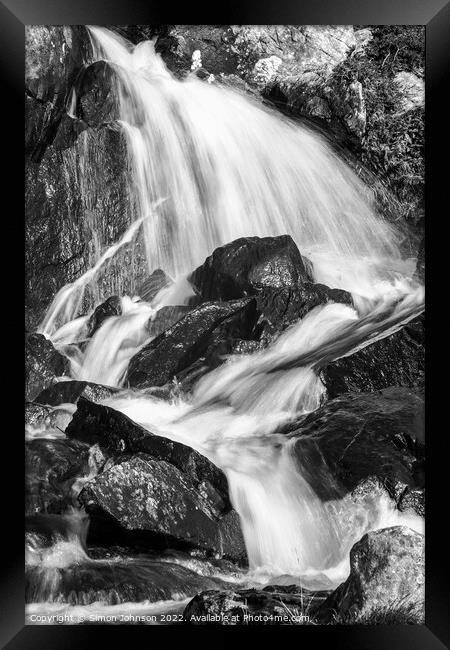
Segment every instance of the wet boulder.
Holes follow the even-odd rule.
[[[184,305],[173,305],[163,307],[157,311],[149,321],[147,325],[147,329],[150,336],[156,337],[170,327],[180,320],[193,309],[191,307]]]
[[[407,388],[391,388],[372,393],[346,394],[329,401],[312,413],[287,427],[286,433],[294,439],[293,452],[303,474],[319,496],[325,500],[339,498],[355,489],[358,484],[370,477],[377,478],[392,492],[397,484],[417,488],[423,488],[424,448],[424,400]]]
[[[120,389],[90,382],[74,380],[70,380],[55,383],[40,392],[36,397],[34,401],[38,404],[43,405],[57,406],[63,404],[76,404],[81,396],[82,397],[96,403],[108,398],[117,393]]]
[[[370,345],[349,356],[341,358],[326,365],[321,371],[320,376],[326,388],[328,397],[333,398],[348,392],[357,393],[380,390],[392,386],[397,386],[423,390],[424,385],[425,365],[425,323],[423,314],[408,323],[401,330]]]
[[[263,625],[286,624],[307,624],[312,614],[322,603],[326,597],[326,593],[318,592],[314,593],[297,586],[269,586],[262,589],[236,589],[224,591],[205,591],[197,595],[189,602],[184,611],[184,619],[187,624],[194,625],[216,624],[227,625]]]
[[[72,489],[76,480],[89,472],[89,446],[79,441],[74,440],[54,439],[41,438],[27,441],[25,450],[26,466],[25,476],[26,480],[25,498],[26,514],[47,513],[61,513],[70,505],[74,503],[76,496]]]
[[[57,351],[49,339],[41,334],[34,333],[26,335],[25,348],[25,392],[26,398],[32,400],[45,387],[51,384],[56,378],[67,374],[69,370],[69,363],[68,359]]]
[[[353,306],[353,299],[349,292],[339,289],[332,289],[323,284],[304,282],[288,287],[265,287],[257,294],[257,308],[260,313],[260,317],[258,325],[261,329],[261,336],[263,340],[268,340],[274,335],[279,333],[295,322],[301,319],[315,307],[331,302],[336,302]]]
[[[143,453],[152,458],[166,461],[185,474],[200,493],[209,501],[211,509],[220,515],[231,509],[228,493],[228,484],[224,473],[206,458],[188,446],[151,433],[114,408],[94,403],[80,396],[77,405],[77,410],[65,432],[69,438],[83,441],[91,445],[98,443],[109,455]]]
[[[98,258],[98,246],[103,250],[117,242],[136,217],[136,206],[129,192],[132,182],[125,135],[119,124],[111,123],[97,128],[87,127],[80,133],[73,133],[74,120],[70,118],[60,123],[53,143],[47,147],[40,161],[27,160],[26,167],[25,209],[26,213],[26,288],[27,328],[31,331],[37,327],[58,290],[66,284],[75,281],[92,265],[92,260]],[[101,296],[111,296],[118,293],[133,295],[147,273],[143,236],[139,232],[134,240],[120,249],[100,275],[94,291],[92,287],[87,287],[83,299],[82,312],[87,313],[95,308]]]
[[[139,538],[151,545],[163,545],[176,548],[199,548],[214,554],[236,560],[245,559],[245,549],[237,515],[233,510],[220,518],[211,503],[194,485],[187,475],[165,460],[157,460],[146,454],[138,453],[103,472],[85,486],[79,496],[79,500],[93,518],[107,523],[107,526],[120,528],[123,534],[130,533],[134,539]]]
[[[407,512],[411,514],[415,514],[421,517],[425,517],[425,488],[412,488],[401,481],[385,481],[375,476],[363,479],[352,491],[351,496],[352,501],[358,505],[363,507],[367,510],[371,509],[373,503],[387,502],[391,501],[393,506],[397,508],[400,512]]]
[[[98,305],[89,319],[86,328],[88,337],[92,337],[108,318],[122,314],[122,304],[120,296],[112,296],[99,305]]]
[[[161,269],[157,269],[151,273],[151,274],[142,284],[137,291],[137,292],[141,299],[147,302],[151,302],[161,290],[170,286],[173,284],[173,280]]]
[[[214,332],[225,322],[241,323],[246,332],[250,331],[256,322],[257,314],[254,300],[249,298],[227,302],[213,302],[203,303],[188,313],[171,327],[163,332],[140,350],[130,361],[127,372],[126,380],[131,387],[141,388],[164,385],[200,358],[209,346]]]
[[[25,150],[27,155],[37,162],[41,159],[46,149],[54,139],[61,121],[65,115],[67,98],[70,94],[70,90],[85,62],[91,55],[90,40],[85,26],[61,26],[27,25],[25,29],[25,46],[26,50],[25,65],[26,109],[26,127]]]
[[[351,624],[376,622],[377,617],[383,622],[383,613],[395,623],[395,613],[398,618],[397,622],[401,623],[405,613],[411,615],[414,623],[424,624],[424,536],[405,526],[396,526],[369,532],[351,548],[350,557],[351,570],[348,579],[337,588],[322,605],[318,613],[319,623],[337,622]]]
[[[96,127],[106,122],[118,120],[120,116],[116,93],[116,88],[119,82],[119,78],[114,65],[105,61],[96,61],[85,68],[81,74],[76,89],[78,98],[76,110],[78,117],[84,121],[90,126]]]
[[[189,279],[196,293],[204,300],[231,300],[254,294],[263,287],[290,287],[306,281],[311,281],[311,264],[303,258],[292,238],[288,235],[274,237],[251,237],[241,238],[216,249],[206,261],[192,273]]]

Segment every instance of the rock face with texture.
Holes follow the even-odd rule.
[[[414,513],[420,517],[425,517],[425,487],[413,488],[401,481],[385,481],[374,476],[362,480],[351,493],[351,499],[357,504],[369,508],[374,501],[378,503],[382,500],[390,499],[397,509],[402,512]]]
[[[149,533],[161,540],[166,540],[168,546],[194,547],[234,559],[245,559],[245,548],[236,513],[230,511],[225,517],[219,518],[211,504],[194,486],[187,476],[176,467],[163,460],[157,460],[145,454],[139,453],[129,459],[118,463],[103,473],[84,487],[79,497],[80,501],[93,516],[99,511],[106,515],[126,531]]]
[[[311,280],[311,263],[303,259],[289,234],[277,237],[251,237],[239,239],[216,249],[211,256],[207,258],[203,265],[191,274],[190,281],[197,294],[204,300],[231,300],[254,294],[259,289],[266,287],[282,288],[294,286],[301,282]]]
[[[109,68],[102,63],[91,65],[81,74],[86,63],[90,63],[92,55],[90,41],[85,27],[27,26],[26,31],[27,64],[26,75],[26,183],[25,206],[27,226],[26,231],[26,284],[27,326],[31,331],[38,325],[55,294],[63,285],[76,279],[98,259],[100,251],[116,242],[136,216],[134,198],[130,194],[131,180],[125,135],[116,121],[117,115],[108,109],[112,91],[104,80]],[[123,247],[102,274],[96,291],[87,290],[82,311],[90,310],[104,298],[115,293],[133,295],[147,273],[143,242],[139,235],[134,242]],[[77,89],[77,103],[71,108],[73,87]],[[108,90],[108,100],[101,94]]]
[[[198,52],[197,59],[205,77],[220,83],[230,83],[249,92],[253,90],[277,104],[281,104],[295,114],[321,119],[326,122],[336,121],[353,136],[360,139],[364,133],[366,124],[365,103],[362,85],[356,80],[346,80],[337,91],[328,83],[333,71],[355,51],[362,52],[372,36],[369,29],[355,30],[353,26],[292,26],[288,25],[252,26],[247,25],[214,27],[194,26],[175,26],[159,38],[156,47],[169,67],[178,77],[183,77],[192,69],[194,52]]]
[[[120,119],[120,115],[115,94],[115,88],[120,79],[113,65],[104,61],[97,61],[84,68],[76,85],[77,101],[75,108],[76,115],[88,125],[93,127],[97,127],[106,122],[111,122]]]
[[[336,289],[331,289],[325,285],[308,282],[304,282],[288,287],[266,287],[257,294],[257,308],[261,315],[258,325],[262,330],[262,338],[265,339],[284,330],[290,325],[301,319],[315,307],[331,302],[353,305],[353,301],[350,293],[344,290]]]
[[[192,310],[192,307],[185,305],[171,305],[163,307],[156,312],[152,318],[148,321],[147,328],[150,336],[154,337],[158,336],[167,329],[168,329]]]
[[[417,618],[415,622],[419,624],[424,622],[424,584],[425,580],[424,569],[424,536],[403,525],[370,532],[354,545],[350,553],[351,572],[347,581],[340,585],[322,605],[319,615],[320,622],[330,622],[337,613],[343,623],[347,619],[357,623],[359,618],[369,617],[379,611],[411,606],[415,607]]]
[[[88,473],[89,469],[88,462],[89,446],[79,441],[37,439],[26,442],[26,486],[25,493],[26,515],[32,515],[38,513],[61,513],[74,503],[77,495],[72,492],[72,487],[78,477]]]
[[[73,136],[59,131],[53,144],[47,148],[40,162],[27,161],[26,166],[26,215],[27,219],[26,246],[28,327],[32,330],[42,318],[55,293],[64,285],[75,280],[98,259],[100,251],[115,243],[134,219],[136,212],[133,199],[129,192],[131,181],[125,136],[115,123],[108,123],[98,128],[89,128]],[[105,297],[115,294],[132,294],[147,272],[142,239],[138,235],[134,242],[124,246],[114,257],[106,270],[101,273],[96,290],[86,290],[82,310],[85,314]],[[78,124],[76,120],[68,118],[69,126]],[[89,168],[89,175],[83,172]]]
[[[40,334],[30,334],[26,336],[25,347],[25,369],[26,379],[25,394],[27,399],[34,399],[39,392],[45,387],[52,383],[56,377],[63,376],[68,372],[69,366],[68,360],[54,348],[53,344],[44,336]]]
[[[120,296],[111,296],[97,307],[94,311],[87,324],[87,336],[91,338],[109,317],[121,315],[122,311],[122,306]]]
[[[327,390],[327,394],[330,399],[347,392],[357,393],[378,390],[392,386],[401,386],[411,388],[423,389],[425,372],[425,327],[424,314],[410,322],[399,331],[366,347],[351,355],[332,362],[322,369],[321,378]]]
[[[228,302],[210,302],[202,304],[188,313],[171,327],[163,332],[138,352],[130,361],[127,373],[127,381],[131,387],[142,387],[162,386],[173,379],[176,375],[187,368],[201,357],[206,350],[216,329],[225,322],[237,321],[242,324],[241,338],[252,331],[256,320],[256,311],[254,300],[249,298]]]
[[[48,144],[52,142],[65,113],[71,87],[83,65],[91,56],[91,49],[88,35],[84,26],[55,26],[33,25],[25,28],[25,44],[26,50],[25,65],[26,105],[26,154],[36,161],[40,160]]]
[[[326,595],[320,592],[310,593],[306,590],[296,586],[268,586],[261,590],[253,589],[243,589],[223,591],[205,591],[197,595],[189,602],[184,611],[184,619],[187,624],[194,625],[216,624],[241,625],[308,624],[311,613],[325,600]]]
[[[173,282],[169,276],[161,269],[156,269],[142,284],[137,291],[138,295],[146,302],[151,302],[162,288],[169,287]]]
[[[424,423],[423,400],[410,390],[402,388],[392,388],[372,393],[365,393],[357,395],[347,394],[329,401],[295,425],[290,425],[290,436],[295,439],[293,451],[304,475],[322,499],[338,498],[351,491],[362,481],[370,477],[377,477],[392,491],[398,482],[411,487],[423,487],[424,439]]]
[[[91,445],[97,443],[111,454],[130,454],[141,452],[155,459],[167,461],[188,476],[196,489],[209,499],[212,508],[219,514],[227,512],[231,507],[228,496],[228,485],[224,473],[206,458],[188,446],[151,433],[138,425],[122,413],[110,407],[94,403],[81,396],[78,401],[77,408],[66,431],[68,437],[86,442]]]

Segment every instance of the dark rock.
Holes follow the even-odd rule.
[[[312,614],[326,598],[326,594],[322,591],[313,593],[294,585],[285,587],[281,586],[270,586],[261,590],[253,589],[244,589],[221,591],[206,591],[197,595],[189,602],[184,611],[184,619],[186,623],[193,625],[217,624],[238,625],[307,624]]]
[[[87,324],[87,336],[92,337],[105,321],[112,316],[117,316],[122,314],[122,307],[121,298],[118,296],[111,296],[104,302],[95,309]]]
[[[34,401],[38,404],[45,405],[57,406],[61,404],[76,404],[78,400],[81,396],[93,402],[97,403],[111,396],[119,391],[119,389],[94,383],[74,380],[58,382],[40,392]]]
[[[161,269],[156,269],[142,284],[136,293],[146,302],[150,302],[154,299],[161,289],[165,288],[173,284],[173,280]]]
[[[252,309],[250,313],[246,310],[241,311],[231,318],[224,321],[212,332],[207,348],[197,360],[187,368],[177,374],[178,387],[184,393],[190,392],[199,379],[223,363],[229,355],[235,354],[237,344],[241,349],[254,350],[263,348],[263,342],[255,341],[250,338],[258,335],[259,326],[255,326],[258,311]]]
[[[296,245],[289,234],[277,237],[255,237],[241,238],[216,249],[206,261],[192,273],[189,279],[195,291],[204,300],[231,300],[254,294],[263,287],[290,287],[306,281],[311,281],[311,272],[309,264],[301,256]]]
[[[31,400],[45,387],[52,383],[56,377],[59,377],[67,374],[69,370],[69,363],[68,359],[58,352],[54,347],[50,340],[41,334],[34,333],[26,335],[25,348],[25,367],[26,377],[25,392],[26,398]]]
[[[353,547],[350,553],[351,572],[348,579],[336,589],[322,605],[317,615],[319,623],[340,622],[359,623],[358,619],[372,616],[381,610],[414,604],[417,610],[417,624],[424,624],[424,536],[405,526],[395,526],[390,528],[369,532]]]
[[[229,501],[227,480],[223,472],[206,458],[188,446],[151,433],[134,422],[122,413],[104,405],[95,404],[81,396],[78,401],[77,409],[66,431],[66,436],[91,444],[98,443],[101,447],[113,454],[142,452],[155,459],[167,461],[185,474],[193,485],[210,503],[210,507],[218,514],[222,514],[230,510],[231,506]]]
[[[193,53],[199,49],[201,56],[201,66],[209,73],[214,74],[235,72],[237,67],[238,59],[232,45],[234,38],[230,26],[178,25],[171,27],[168,33],[160,35],[156,43],[156,51],[160,53],[168,66],[178,77],[185,77],[191,70]]]
[[[25,31],[25,45],[26,49],[25,66],[25,84],[27,101],[25,149],[27,156],[38,162],[44,154],[47,147],[52,143],[66,110],[66,105],[69,99],[71,88],[84,64],[92,54],[88,33],[84,26],[59,26],[27,25]]]
[[[424,424],[423,399],[406,388],[391,388],[377,392],[354,395],[347,394],[329,401],[314,412],[288,427],[290,436],[295,438],[293,452],[304,476],[322,499],[339,498],[355,489],[358,484],[370,477],[378,478],[391,493],[399,483],[412,488],[423,488],[424,440]]]
[[[147,327],[150,336],[156,337],[157,336],[173,325],[191,311],[193,307],[182,305],[178,305],[174,306],[167,306],[160,308],[149,321]]]
[[[78,102],[77,113],[82,120],[86,122],[89,126],[99,126],[104,123],[120,119],[119,108],[116,95],[116,88],[120,81],[114,65],[105,61],[97,61],[84,68],[77,88]]]
[[[37,327],[57,291],[66,284],[74,281],[91,266],[93,259],[98,259],[100,251],[117,242],[136,216],[134,200],[129,193],[132,181],[128,158],[126,138],[119,125],[111,124],[107,126],[86,129],[74,139],[73,131],[57,133],[54,144],[47,147],[39,163],[27,159],[26,166],[25,210],[26,214],[26,286],[27,328],[31,331]],[[79,315],[89,312],[104,299],[115,294],[135,295],[136,289],[148,273],[142,234],[138,233],[134,241],[121,248],[100,275],[95,287],[87,286]]]
[[[89,446],[76,440],[69,441],[65,440],[36,439],[26,442],[26,498],[25,502],[26,514],[45,513],[61,513],[70,505],[74,503],[76,496],[72,491],[72,486],[78,477],[88,473],[89,469],[88,461],[89,453]]]
[[[215,302],[205,303],[192,310],[172,326],[154,339],[137,353],[130,361],[127,373],[127,380],[130,386],[141,388],[155,386],[162,386],[173,379],[176,375],[188,367],[202,356],[210,344],[213,333],[224,321],[243,322],[247,331],[256,323],[256,312],[254,299],[248,298],[229,302]]]
[[[257,294],[257,308],[261,315],[258,325],[262,330],[262,339],[267,340],[275,334],[279,333],[298,320],[302,319],[305,315],[315,307],[330,302],[338,302],[352,306],[353,302],[351,294],[345,290],[331,289],[325,285],[316,283],[304,282],[300,284],[282,288],[266,287]]]
[[[351,355],[334,361],[323,368],[320,375],[327,390],[328,397],[333,398],[347,392],[357,393],[378,390],[392,386],[423,389],[424,385],[425,363],[425,331],[424,316],[423,314],[410,322],[399,331],[366,347]]]
[[[425,516],[425,488],[410,488],[401,481],[391,482],[386,482],[374,476],[364,479],[352,490],[351,497],[354,502],[369,509],[373,503],[377,503],[386,498],[391,499],[396,508],[401,511],[408,511],[413,512],[421,517]]]
[[[160,539],[164,539],[168,546],[195,547],[232,559],[242,559],[244,545],[240,528],[236,526],[236,513],[229,513],[227,517],[222,519],[217,517],[215,508],[211,504],[194,486],[186,474],[164,460],[156,460],[145,454],[139,453],[127,460],[118,463],[85,486],[79,496],[80,501],[92,517],[103,513],[126,531],[137,532],[148,532]]]

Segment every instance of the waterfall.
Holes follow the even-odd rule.
[[[374,279],[390,279],[405,267],[397,250],[397,233],[374,212],[369,190],[318,134],[281,116],[241,93],[216,84],[202,82],[193,73],[180,82],[169,71],[150,40],[134,45],[104,27],[89,27],[95,58],[109,61],[116,74],[113,88],[127,141],[134,182],[133,191],[142,215],[148,213],[151,202],[162,196],[168,197],[155,218],[146,221],[143,227],[149,271],[160,267],[173,277],[193,270],[217,247],[242,236],[270,236],[291,234],[302,253],[313,261],[316,281],[366,295],[373,291]]]
[[[177,400],[171,403],[150,396],[122,393],[103,402],[125,414],[152,432],[191,446],[224,470],[228,478],[231,499],[241,519],[251,570],[272,575],[288,574],[302,577],[302,584],[323,588],[338,584],[348,575],[350,547],[368,530],[403,523],[423,533],[423,520],[417,516],[398,512],[388,498],[373,499],[359,506],[349,498],[323,503],[302,475],[301,470],[291,452],[292,440],[276,432],[281,426],[297,415],[315,410],[319,406],[324,389],[314,369],[316,358],[313,354],[308,363],[299,360],[307,349],[335,349],[338,356],[352,353],[359,344],[358,331],[362,330],[366,341],[385,327],[392,331],[392,321],[407,322],[423,307],[423,293],[419,290],[410,298],[398,301],[393,310],[397,316],[381,319],[380,312],[375,310],[373,316],[360,318],[352,308],[337,303],[318,307],[278,338],[272,346],[262,352],[231,357],[228,362],[202,378],[195,387],[190,401]],[[275,365],[281,358],[285,367],[278,371]]]
[[[228,475],[231,501],[240,516],[252,573],[295,575],[314,585],[337,585],[348,573],[348,550],[367,530],[401,521],[421,531],[423,523],[419,517],[398,513],[386,500],[358,506],[350,498],[323,503],[305,479],[292,453],[292,441],[278,432],[283,423],[319,408],[325,391],[317,373],[323,363],[352,353],[392,333],[423,311],[424,289],[409,279],[412,265],[399,254],[396,230],[375,213],[369,190],[317,133],[276,113],[238,91],[201,81],[193,74],[180,81],[169,72],[150,41],[134,46],[106,28],[89,27],[96,58],[109,61],[115,72],[114,90],[120,113],[120,124],[126,136],[134,183],[132,189],[141,214],[118,243],[106,251],[88,272],[58,292],[39,330],[70,356],[72,377],[121,387],[130,357],[150,340],[146,324],[162,305],[183,304],[189,293],[185,277],[216,248],[239,237],[291,235],[302,253],[313,262],[314,281],[352,291],[355,307],[333,303],[317,307],[287,330],[265,350],[248,355],[237,355],[199,380],[189,397],[164,401],[148,394],[124,391],[103,401],[154,433],[188,445],[209,458]],[[77,317],[83,290],[103,265],[142,225],[149,271],[160,268],[176,279],[175,285],[165,289],[150,303],[122,296],[122,315],[108,318],[81,351],[70,347],[81,340],[89,316]]]

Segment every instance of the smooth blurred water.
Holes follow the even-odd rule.
[[[265,350],[233,357],[198,381],[190,396],[164,400],[134,391],[109,398],[104,403],[122,412],[152,432],[186,444],[204,454],[227,474],[232,502],[240,517],[250,564],[249,573],[236,579],[243,585],[281,580],[315,589],[331,589],[348,576],[350,548],[366,531],[402,523],[423,532],[423,520],[412,513],[399,513],[387,496],[378,496],[359,504],[349,497],[323,503],[303,476],[292,452],[292,441],[278,433],[283,423],[320,407],[325,391],[317,373],[323,363],[345,356],[396,331],[424,309],[424,289],[412,279],[412,260],[403,260],[398,250],[396,230],[374,212],[369,191],[319,135],[272,112],[239,92],[199,81],[193,74],[181,82],[170,74],[150,41],[134,46],[105,28],[89,27],[96,58],[110,61],[116,73],[113,87],[127,141],[134,183],[131,189],[141,213],[119,242],[103,253],[90,271],[57,294],[39,330],[70,357],[72,377],[120,387],[130,358],[150,339],[147,323],[163,305],[185,304],[193,292],[185,277],[217,247],[241,236],[292,235],[302,253],[312,260],[315,281],[352,291],[355,307],[333,303],[313,309],[302,321],[295,323]],[[89,316],[77,317],[84,287],[95,281],[99,268],[143,227],[149,271],[160,268],[177,280],[148,303],[136,297],[122,297],[122,315],[109,317],[90,340],[84,341]],[[59,540],[51,549],[29,556],[42,571],[38,599],[61,593],[61,570],[84,565],[92,568],[92,559],[78,554],[79,542],[74,538]],[[166,589],[152,595],[166,607],[177,609],[176,599],[183,603],[188,591],[182,590],[174,597],[170,579]],[[108,598],[103,603],[84,602],[89,611],[107,611],[114,606]],[[121,609],[150,611],[158,604],[123,605]],[[51,604],[60,613],[82,605]],[[144,563],[143,574],[154,578],[156,569]],[[45,602],[29,606],[29,612],[45,611]],[[29,433],[30,437],[44,435],[41,430]],[[193,573],[203,574],[201,565]]]

